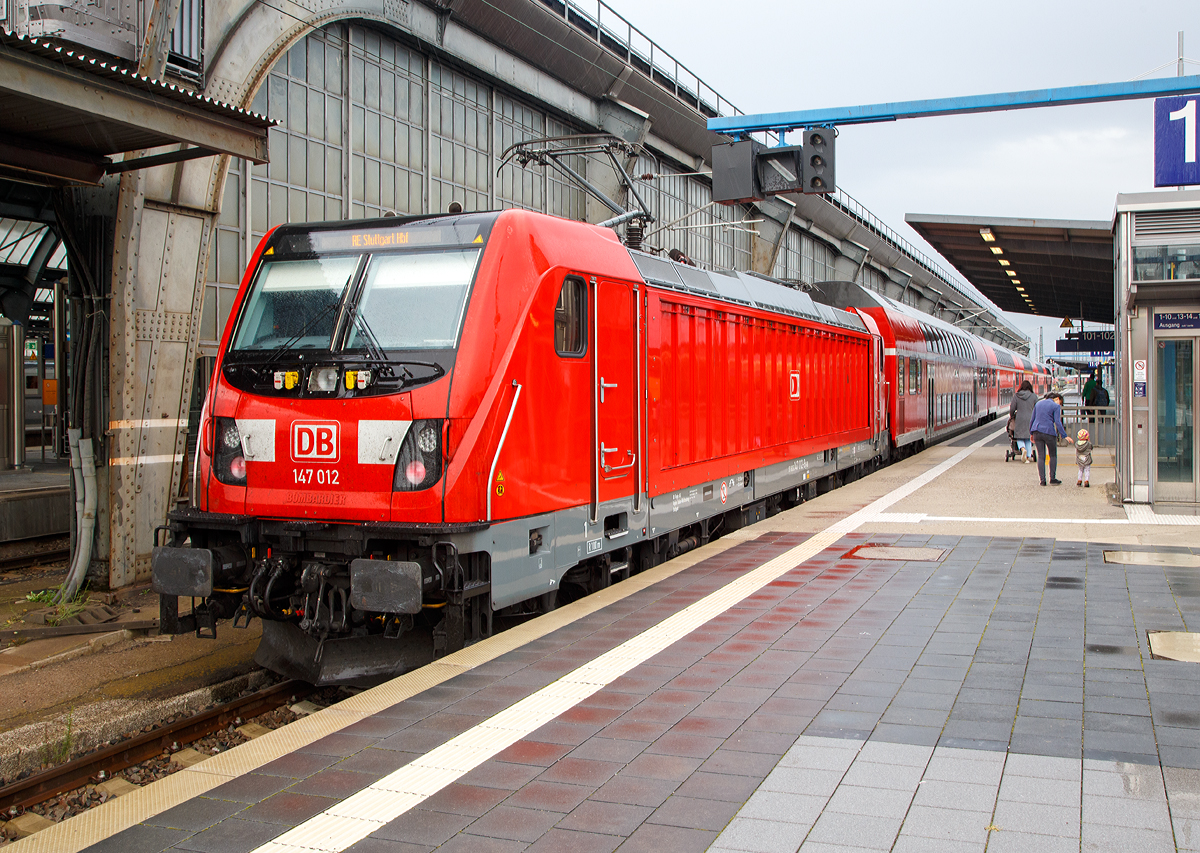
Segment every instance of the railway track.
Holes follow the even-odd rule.
[[[53,535],[19,542],[9,543],[0,549],[0,573],[39,567],[66,560],[71,556],[69,536]]]
[[[93,782],[103,773],[106,777],[224,728],[239,718],[248,719],[268,712],[312,692],[314,688],[305,682],[286,681],[267,688],[96,751],[0,788],[0,813],[31,806]]]

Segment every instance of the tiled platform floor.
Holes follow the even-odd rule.
[[[854,534],[772,583],[350,848],[357,853],[425,851],[696,851],[969,850],[1200,850],[1200,684],[1194,665],[1151,659],[1145,632],[1200,626],[1200,588],[1177,569],[1103,563],[1103,545],[1040,539]],[[710,558],[665,581],[88,848],[123,853],[173,849],[209,853],[246,853],[482,721],[803,540],[805,535],[770,533]],[[937,562],[846,559],[848,549],[866,543],[945,548]]]

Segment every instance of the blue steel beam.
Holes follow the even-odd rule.
[[[786,112],[711,118],[707,124],[709,130],[733,136],[764,131],[787,131],[801,128],[870,123],[922,117],[941,116],[1149,98],[1200,92],[1200,75],[1164,78],[1106,84],[1099,84],[984,95],[910,101]]]

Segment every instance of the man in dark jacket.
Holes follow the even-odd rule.
[[[1041,486],[1047,485],[1045,462],[1049,453],[1050,475],[1050,484],[1057,485],[1062,483],[1057,478],[1057,436],[1067,438],[1068,443],[1073,443],[1066,431],[1061,418],[1062,395],[1057,392],[1053,392],[1035,405],[1031,422],[1031,433],[1037,452],[1037,464]]]

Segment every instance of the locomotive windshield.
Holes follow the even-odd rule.
[[[353,278],[360,259],[353,256],[270,261],[263,265],[249,298],[244,320],[240,325],[232,345],[233,350],[254,350],[273,349],[285,345],[301,348],[330,348],[339,306],[346,290]]]
[[[345,344],[346,349],[362,348],[372,344],[384,350],[425,350],[455,348],[468,291],[481,253],[479,249],[466,249],[374,256],[368,266],[355,312],[365,323],[351,324]]]
[[[249,294],[243,316],[230,349],[243,352],[284,349],[318,349],[331,352],[360,349],[401,350],[442,350],[456,347],[467,296],[481,253],[478,247],[380,254],[268,260],[262,265]],[[341,324],[345,331],[339,335],[339,321],[344,303],[349,322]]]

